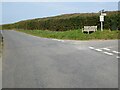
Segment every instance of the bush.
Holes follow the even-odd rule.
[[[85,26],[96,26],[97,24],[99,30],[100,28],[99,13],[87,13],[85,14],[68,14],[54,17],[42,18],[35,19],[22,21],[12,24],[9,24],[3,25],[3,29],[17,29],[32,30],[36,29],[40,30],[44,30],[59,31],[64,31],[78,29],[82,29],[84,25]],[[105,29],[117,30],[118,28],[120,31],[120,16],[118,11],[113,11],[111,12],[107,12],[107,16],[105,17],[104,28]]]

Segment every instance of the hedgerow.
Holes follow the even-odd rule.
[[[27,30],[43,30],[60,31],[65,31],[69,30],[82,29],[84,25],[85,26],[98,26],[98,29],[100,29],[100,24],[99,17],[100,13],[83,13],[81,14],[78,13],[74,14],[67,14],[54,17],[40,18],[28,20],[21,21],[16,23],[11,24],[7,24],[3,25],[2,29],[16,29],[20,30],[18,29]],[[120,13],[117,11],[112,11],[110,12],[110,11],[105,13],[107,13],[107,16],[105,16],[104,29],[115,30],[120,30]]]

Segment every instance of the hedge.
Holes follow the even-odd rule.
[[[69,30],[80,29],[84,27],[82,26],[98,26],[98,29],[100,29],[100,24],[99,17],[100,13],[78,13],[74,14],[67,14],[53,17],[41,18],[34,19],[21,21],[16,23],[11,24],[7,24],[3,25],[3,29],[15,29],[32,30],[43,30],[60,31],[65,31]],[[116,30],[120,30],[120,12],[116,11],[110,11],[105,13],[107,13],[107,16],[105,16],[104,29]]]

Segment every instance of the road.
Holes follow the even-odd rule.
[[[0,30],[0,89],[2,89],[2,35]]]
[[[84,41],[62,40],[52,39],[42,38],[15,31],[4,31],[3,33],[4,39],[4,43],[2,67],[3,70],[2,75],[2,87],[5,88],[117,88],[118,86],[118,58],[120,58],[116,55],[120,52],[117,51],[118,47],[118,41],[116,40],[102,40]]]

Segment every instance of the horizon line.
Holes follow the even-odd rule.
[[[76,13],[68,13],[55,15],[48,16],[40,17],[30,18],[17,21],[8,23],[1,23],[0,25],[12,24],[17,23],[23,21],[36,19],[41,19],[54,17],[59,16],[65,15],[76,14],[84,14],[97,13],[95,14],[99,13],[99,11],[97,12],[88,12]],[[118,11],[120,10],[112,10],[114,11],[110,10],[112,11],[108,10],[110,11],[104,11],[107,12],[112,12],[115,11],[113,12]]]

